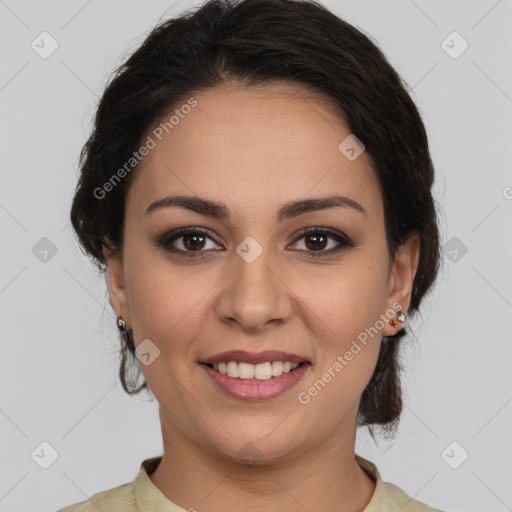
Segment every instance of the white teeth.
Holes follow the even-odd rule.
[[[283,372],[283,363],[280,361],[276,361],[272,362],[272,375],[275,376],[280,376]]]
[[[278,361],[270,362],[265,362],[254,365],[249,363],[232,361],[228,362],[222,362],[213,364],[213,368],[221,374],[234,378],[247,379],[268,380],[274,377],[279,377],[284,373],[288,373],[298,367],[301,363],[295,363]]]
[[[227,375],[230,377],[234,378],[238,378],[239,376],[239,365],[235,362],[232,361],[227,363]]]
[[[254,377],[255,369],[255,365],[247,363],[238,363],[239,371],[239,378],[244,379],[250,379]]]
[[[269,362],[259,364],[255,365],[255,372],[254,374],[256,379],[261,380],[267,380],[271,379],[272,375],[272,370],[271,363]]]

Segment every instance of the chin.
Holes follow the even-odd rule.
[[[220,454],[225,458],[241,464],[251,466],[273,464],[285,460],[298,450],[296,443],[296,438],[288,434],[284,436],[273,435],[259,437],[241,436],[225,439],[225,442],[214,446],[215,451]],[[291,439],[295,440],[294,445],[288,445]]]

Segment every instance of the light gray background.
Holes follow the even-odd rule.
[[[78,154],[88,134],[95,103],[112,70],[135,48],[161,16],[168,17],[198,3],[188,1],[28,1],[0,0],[0,103],[1,109],[0,264],[1,363],[0,380],[0,511],[49,511],[83,500],[94,493],[134,480],[143,459],[161,454],[162,448],[156,401],[126,396],[118,382],[117,331],[104,284],[75,244],[69,224],[69,209],[75,183]],[[447,252],[437,286],[419,321],[413,323],[415,339],[406,341],[406,404],[396,442],[376,447],[366,435],[359,435],[356,451],[376,463],[384,479],[400,486],[413,497],[448,511],[512,511],[511,441],[512,423],[511,349],[512,309],[512,223],[511,120],[512,108],[512,1],[331,0],[323,3],[374,38],[409,85],[426,123],[437,173],[435,196],[440,205],[443,242],[468,247],[456,262]],[[60,46],[48,59],[42,59],[30,46],[42,31],[48,31]],[[58,452],[58,459],[47,469],[40,468],[30,455],[45,440]],[[456,60],[447,54],[441,43],[456,30],[470,45]],[[42,237],[49,237],[58,252],[44,263],[31,250]],[[461,461],[465,449],[470,457],[457,469],[450,468]],[[455,440],[455,450],[442,453]],[[449,44],[458,50],[460,40]]]

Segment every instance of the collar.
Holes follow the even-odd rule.
[[[178,506],[168,499],[153,483],[148,475],[154,471],[162,460],[162,456],[147,459],[142,462],[137,476],[134,483],[134,492],[137,505],[140,511],[149,510],[157,510],[160,512],[187,512],[186,510]],[[356,461],[359,465],[370,477],[377,484],[371,500],[363,512],[376,512],[379,510],[383,510],[388,502],[388,498],[384,483],[376,466],[370,461],[356,454],[355,455]]]

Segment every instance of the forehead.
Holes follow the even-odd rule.
[[[222,200],[236,209],[258,211],[266,204],[280,205],[285,202],[309,196],[314,197],[336,193],[351,197],[370,211],[379,210],[381,203],[380,190],[370,156],[364,151],[354,160],[350,160],[340,149],[340,144],[352,134],[333,104],[319,94],[312,96],[310,92],[295,85],[278,84],[262,87],[230,86],[212,89],[194,94],[197,105],[181,114],[177,123],[167,126],[167,130],[149,131],[155,144],[140,164],[126,198],[140,208],[145,208],[151,202],[170,193],[184,193]],[[164,119],[164,123],[180,106],[179,102]]]

